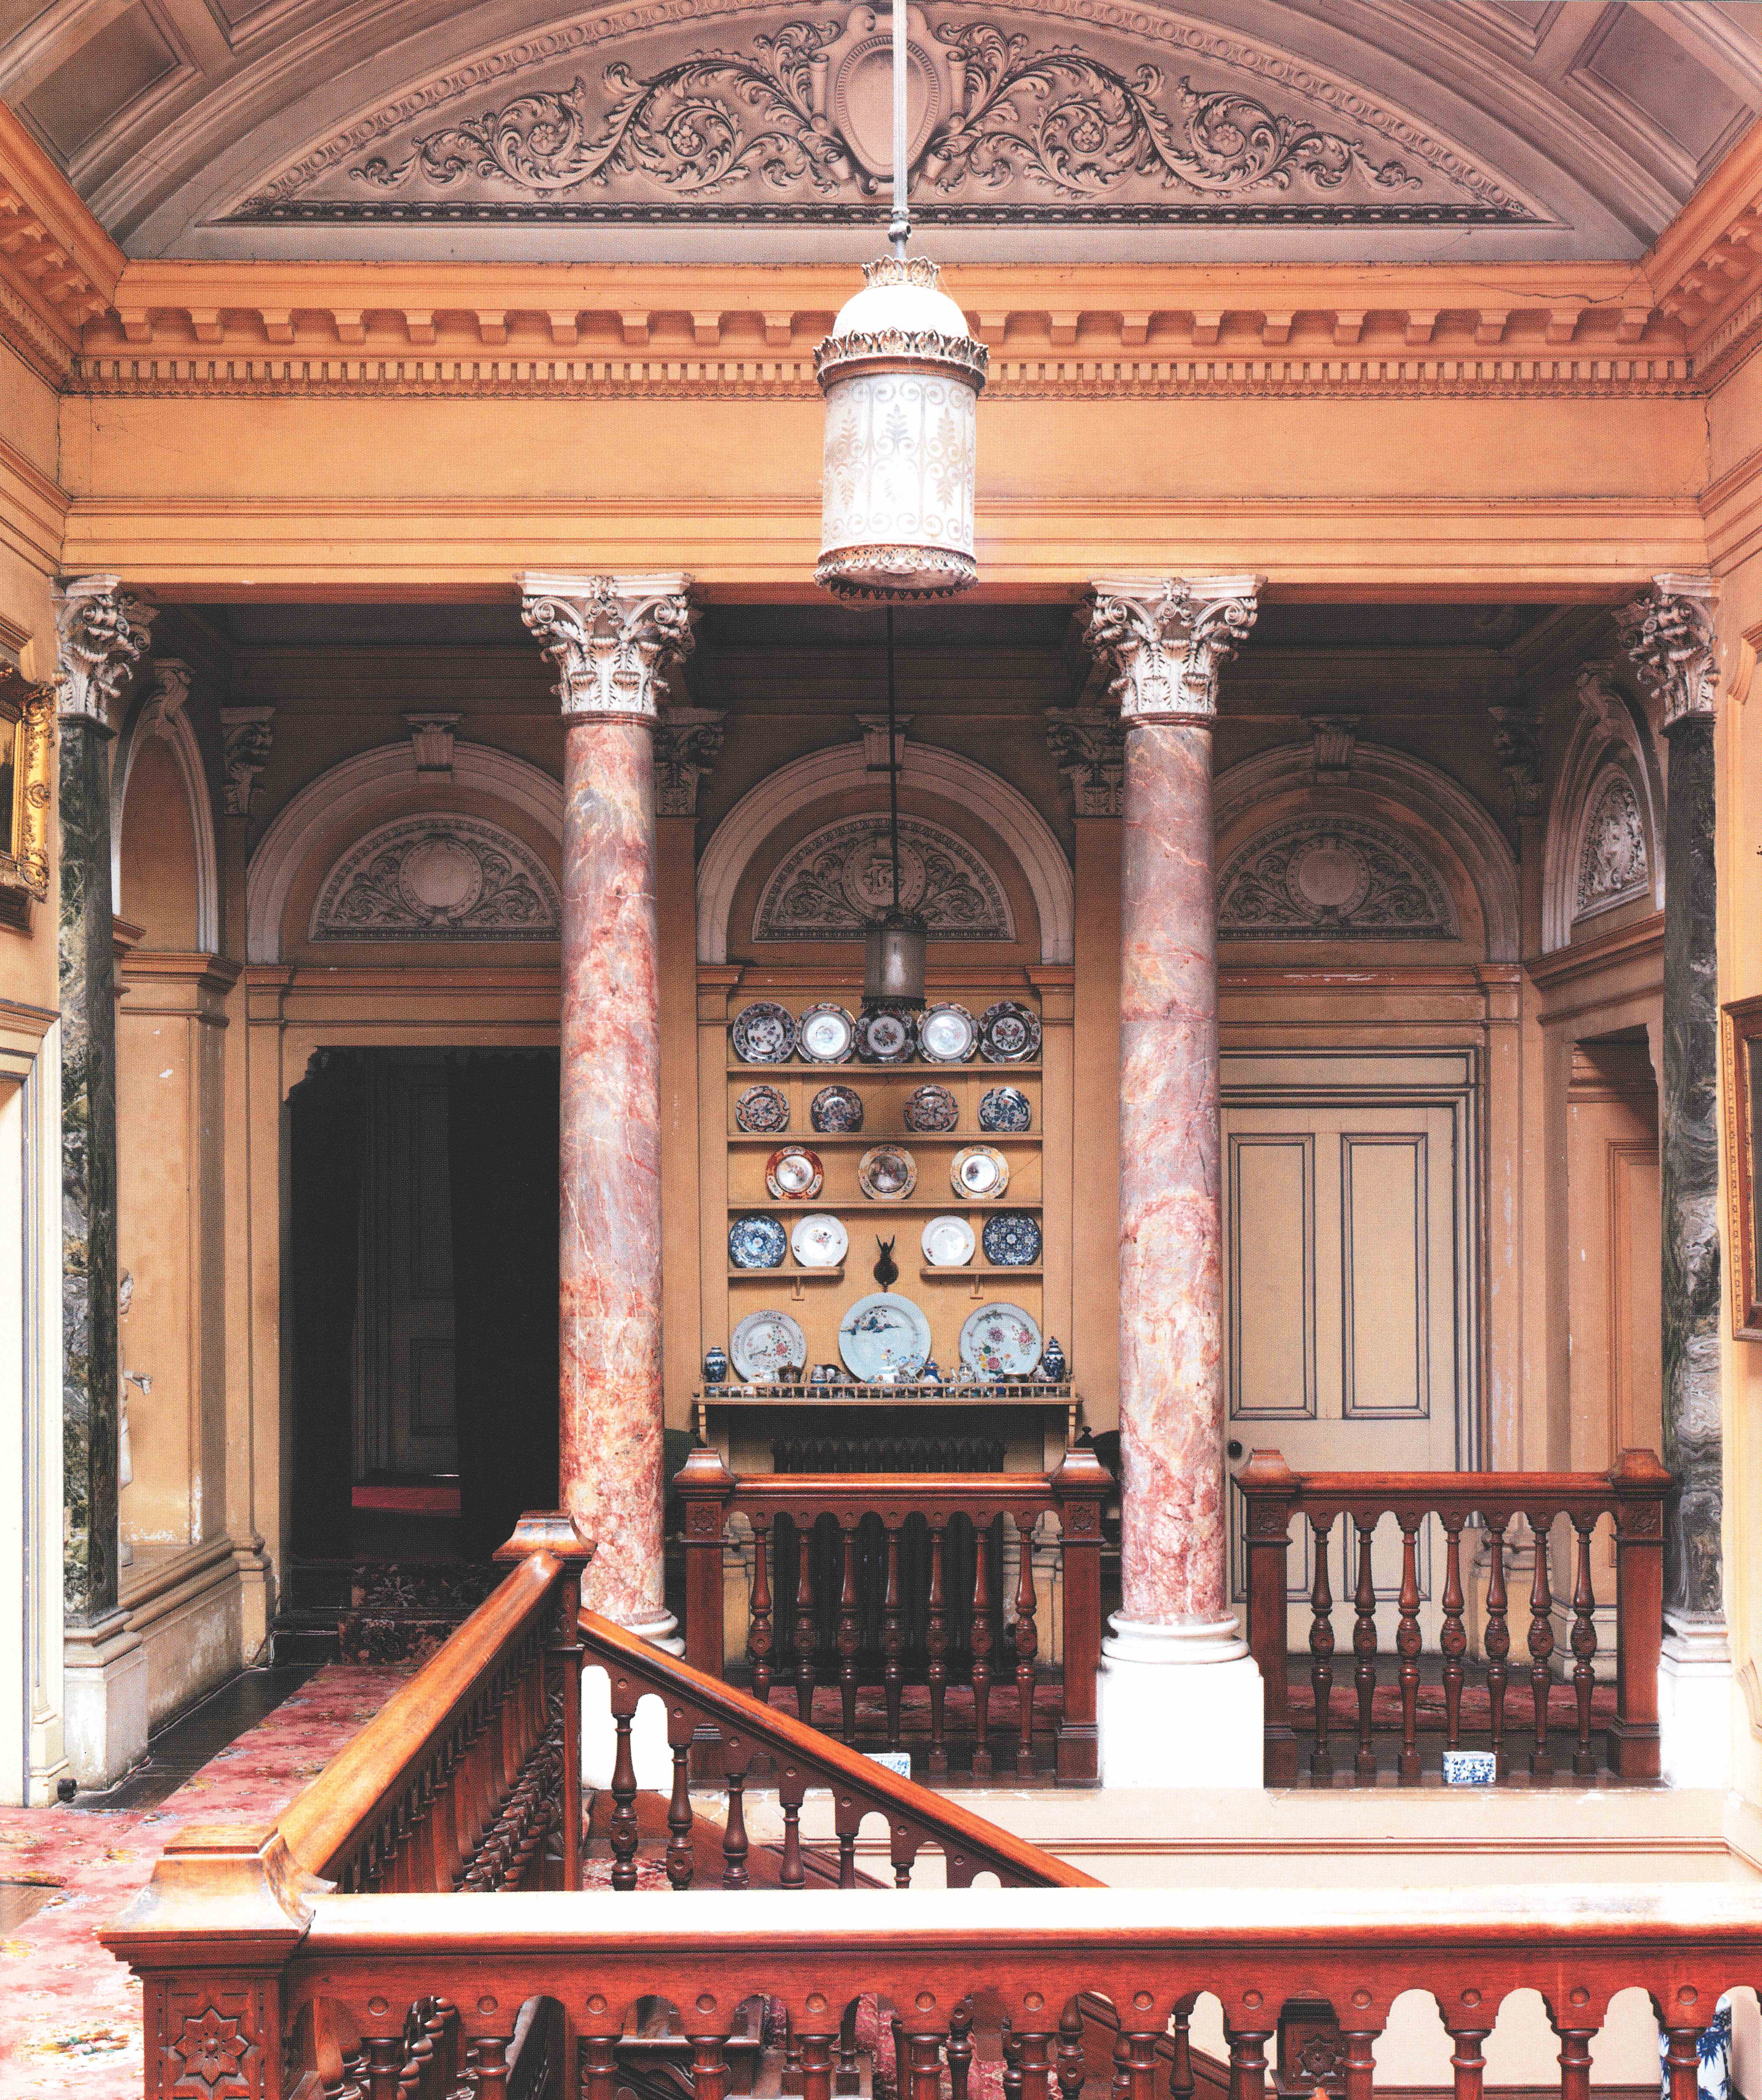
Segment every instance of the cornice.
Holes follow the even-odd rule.
[[[1652,289],[1661,315],[1681,324],[1706,384],[1714,384],[1753,345],[1762,322],[1762,125],[1756,125],[1741,138],[1707,177],[1639,265]]]
[[[124,257],[11,108],[0,102],[0,284],[7,296],[0,299],[0,334],[43,376],[58,382],[77,346],[79,329],[90,318],[105,311],[123,269]]]

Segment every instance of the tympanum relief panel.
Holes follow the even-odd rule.
[[[1645,818],[1632,783],[1622,766],[1611,763],[1595,785],[1588,799],[1577,862],[1574,898],[1574,923],[1635,901],[1651,898],[1651,878]]]
[[[615,16],[569,22],[412,86],[306,152],[225,215],[235,222],[671,221],[780,224],[870,220],[891,170],[889,15],[870,6],[716,7],[653,0]],[[1059,0],[1041,10],[937,5],[910,9],[909,88],[914,216],[931,223],[1073,223],[1540,224],[1546,217],[1455,145],[1363,88],[1201,20],[1078,0]]]
[[[1457,915],[1447,885],[1414,845],[1391,828],[1356,817],[1305,814],[1263,829],[1231,854],[1218,880],[1219,937],[1226,939],[1448,941],[1460,938]]]
[[[561,900],[551,873],[531,849],[499,825],[446,812],[408,818],[380,826],[352,846],[335,865],[319,888],[311,919],[310,938],[316,941],[452,941],[557,940],[560,938]]]
[[[852,818],[821,827],[790,850],[765,883],[754,913],[755,940],[774,942],[859,939],[867,923],[892,902],[892,872],[886,818],[878,814]],[[1007,896],[1000,879],[972,846],[951,832],[922,818],[901,816],[899,902],[924,918],[936,939],[1014,942],[1016,932]]]

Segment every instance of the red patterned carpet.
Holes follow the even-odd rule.
[[[260,1822],[271,1818],[375,1713],[408,1671],[335,1665],[321,1671],[155,1808],[129,1814],[68,1809],[0,1809],[0,1882],[54,1885],[58,1894],[0,1943],[0,2100],[134,2100],[143,2087],[139,1994],[129,1972],[96,1943],[93,1933],[127,1905],[171,1834],[187,1823],[235,1819]]]

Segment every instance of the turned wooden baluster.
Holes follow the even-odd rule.
[[[1672,2027],[1666,2030],[1667,2037],[1665,2069],[1667,2083],[1667,2100],[1698,2100],[1699,2088],[1699,2041],[1703,2029],[1698,2026],[1687,2027]]]
[[[635,1856],[638,1842],[638,1824],[635,1803],[637,1789],[631,1743],[632,1713],[614,1711],[615,1754],[610,1789],[614,1803],[610,1819],[610,1839],[614,1857],[611,1884],[614,1890],[628,1890],[636,1888],[637,1878]]]
[[[988,1779],[993,1776],[993,1759],[989,1739],[989,1703],[991,1679],[990,1652],[993,1643],[989,1589],[989,1540],[984,1528],[974,1524],[975,1567],[970,1640],[971,1657],[971,1676],[976,1725],[971,1773],[976,1779]]]
[[[1061,2014],[1055,2055],[1056,2076],[1062,2100],[1081,2100],[1086,2073],[1083,2018],[1077,2001],[1074,1997],[1068,2001]]]
[[[1130,2043],[1125,2028],[1117,2029],[1112,2053],[1113,2070],[1110,2085],[1110,2100],[1125,2100],[1130,2089]]]
[[[1019,2032],[1020,2062],[1023,2100],[1050,2100],[1055,2030]]]
[[[1402,1536],[1402,1576],[1396,1642],[1403,1735],[1398,1766],[1399,1784],[1417,1785],[1421,1776],[1421,1760],[1416,1738],[1417,1706],[1421,1636],[1417,1615],[1421,1599],[1417,1578],[1417,1533],[1425,1513],[1407,1511],[1397,1513]]]
[[[887,1716],[887,1739],[889,1748],[898,1749],[901,1737],[901,1705],[904,1675],[902,1660],[905,1640],[900,1569],[900,1530],[896,1522],[886,1523],[885,1574],[882,1615],[883,1676]]]
[[[725,1889],[745,1889],[751,1884],[747,1860],[750,1846],[744,1821],[744,1785],[752,1754],[752,1744],[744,1736],[730,1731],[725,1732],[722,1762],[725,1795],[725,1819],[723,1843],[724,1868],[722,1883]]]
[[[1169,2080],[1170,2100],[1192,2100],[1196,2082],[1192,2059],[1190,2035],[1191,2007],[1177,2008],[1174,2016]]]
[[[1372,1549],[1375,1523],[1374,1515],[1368,1521],[1354,1517],[1359,1551],[1355,1600],[1355,1622],[1353,1643],[1356,1659],[1355,1675],[1359,1708],[1359,1738],[1355,1768],[1358,1780],[1375,1782],[1377,1761],[1372,1743],[1374,1696],[1377,1687],[1377,1635],[1375,1621],[1376,1599],[1372,1561]]]
[[[1001,2023],[1000,2045],[1003,2063],[1001,2078],[1002,2089],[1006,2100],[1022,2100],[1023,2089],[1022,2052],[1020,2038],[1015,2035],[1011,2016],[1005,2014]]]
[[[838,2067],[835,2089],[840,2094],[860,2093],[861,2083],[857,2036],[858,2004],[853,2000],[847,2004],[840,2024],[838,2040]]]
[[[858,1683],[857,1655],[859,1645],[859,1594],[857,1575],[855,1520],[844,1520],[841,1524],[841,1581],[835,1645],[839,1659],[843,1740],[848,1745],[855,1740]]]
[[[474,2041],[477,2100],[506,2100],[509,2074],[507,2053],[513,2038],[478,2034]],[[709,2100],[722,2100],[720,2092],[709,2096]],[[701,2089],[697,2100],[705,2100]]]
[[[805,1881],[800,1842],[800,1815],[806,1788],[806,1776],[799,1766],[786,1764],[778,1780],[779,1802],[784,1818],[784,1833],[779,1879],[781,1887],[803,1888]]]
[[[1346,2046],[1344,2065],[1345,2100],[1372,2100],[1374,2065],[1372,2046],[1377,2030],[1346,2030],[1342,2033]]]
[[[1575,1776],[1590,1776],[1597,1771],[1597,1759],[1592,1746],[1592,1710],[1595,1658],[1598,1644],[1594,1621],[1595,1597],[1591,1573],[1591,1547],[1595,1515],[1572,1518],[1576,1539],[1576,1565],[1570,1646],[1575,1659],[1572,1676],[1577,1708],[1577,1740],[1573,1762]]]
[[[1134,2031],[1126,2036],[1125,2100],[1156,2100],[1156,2077],[1161,2031]]]
[[[690,2036],[694,2058],[690,2073],[694,2100],[725,2100],[727,2084],[727,2067],[724,2037],[719,2034]]]
[[[673,1775],[667,1820],[670,1833],[663,1862],[669,1884],[681,1891],[690,1887],[694,1871],[694,1855],[692,1835],[694,1820],[689,1791],[688,1765],[691,1746],[689,1734],[685,1742],[672,1744]]]
[[[834,2038],[827,2034],[801,2035],[799,2043],[799,2080],[803,2100],[830,2100],[832,2091]]]
[[[769,1704],[773,1674],[773,1600],[769,1582],[768,1554],[769,1517],[755,1516],[752,1520],[755,1552],[754,1575],[750,1601],[747,1652],[751,1665],[752,1695],[762,1703]]]
[[[931,1726],[931,1740],[927,1770],[932,1777],[946,1776],[949,1768],[945,1732],[945,1708],[948,1672],[946,1657],[949,1643],[944,1577],[945,1529],[934,1517],[929,1525],[931,1555],[927,1595],[926,1642]]]
[[[1453,2076],[1453,2100],[1483,2100],[1485,2063],[1482,2045],[1491,2031],[1491,2027],[1482,2028],[1450,2027],[1448,2031],[1455,2047],[1451,2058]]]
[[[1314,1745],[1310,1759],[1312,1779],[1325,1781],[1332,1779],[1333,1763],[1328,1737],[1335,1642],[1331,1618],[1333,1605],[1328,1563],[1333,1519],[1315,1521],[1313,1527],[1315,1569],[1311,1593],[1312,1621],[1309,1639],[1314,1704]]]
[[[813,1573],[813,1531],[811,1520],[805,1520],[797,1524],[799,1569],[795,1639],[795,1663],[799,1717],[804,1724],[812,1725],[816,1674],[815,1663],[817,1639]]]
[[[1032,1777],[1034,1770],[1033,1737],[1037,1638],[1036,1621],[1037,1601],[1033,1563],[1033,1538],[1036,1520],[1033,1512],[1016,1514],[1019,1553],[1014,1640],[1016,1657],[1015,1674],[1019,1711],[1019,1741],[1016,1754],[1016,1768],[1019,1777]]]
[[[1231,2070],[1230,2100],[1265,2100],[1267,2062],[1264,2048],[1272,2030],[1245,2032],[1228,2029]]]
[[[1508,1604],[1504,1560],[1505,1518],[1487,1520],[1489,1575],[1486,1605],[1487,1621],[1483,1642],[1487,1663],[1491,1745],[1494,1754],[1496,1775],[1503,1776],[1507,1767],[1503,1743],[1509,1637],[1507,1617]]]
[[[901,2100],[940,2100],[942,2036],[940,2032],[912,2032],[906,2036],[905,2064],[907,2075],[902,2084]]]
[[[1561,2044],[1559,2056],[1561,2100],[1590,2100],[1592,2068],[1590,2047],[1596,2029],[1557,2029]]]
[[[579,2100],[615,2100],[617,2088],[616,2045],[614,2038],[609,2036],[583,2036],[579,2047]]]
[[[1555,1643],[1551,1620],[1552,1600],[1548,1568],[1548,1529],[1545,1520],[1531,1514],[1530,1520],[1534,1542],[1534,1570],[1531,1601],[1531,1621],[1527,1643],[1531,1660],[1531,1678],[1534,1709],[1534,1745],[1528,1761],[1531,1778],[1551,1779],[1554,1769],[1548,1739],[1548,1701],[1553,1679],[1550,1660]]]
[[[1460,1542],[1464,1516],[1444,1515],[1447,1543],[1446,1578],[1442,1601],[1443,1619],[1440,1638],[1447,1723],[1446,1746],[1454,1750],[1460,1747],[1460,1704],[1467,1640],[1462,1617],[1465,1601],[1460,1569]]]
[[[975,2046],[972,2038],[973,2014],[970,2000],[964,1999],[952,2010],[945,2054],[948,2068],[951,2100],[967,2100],[971,2071],[975,2055]]]

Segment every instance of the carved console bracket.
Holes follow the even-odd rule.
[[[1648,589],[1614,615],[1617,630],[1645,687],[1658,701],[1665,731],[1687,716],[1714,712],[1718,682],[1717,648],[1713,618],[1715,583],[1710,574],[1697,572],[1659,574]]]
[[[1118,702],[1123,722],[1167,720],[1209,723],[1215,716],[1219,674],[1254,625],[1262,578],[1239,575],[1199,578],[1127,576],[1095,579],[1088,606],[1087,644],[1108,669],[1110,695]]]
[[[161,739],[170,739],[175,723],[188,699],[193,674],[188,664],[174,656],[155,656],[152,664],[152,686],[141,717],[140,729]]]
[[[1078,705],[1046,709],[1045,719],[1047,742],[1071,790],[1075,815],[1080,818],[1119,818],[1123,813],[1125,732],[1121,717],[1111,708]]]
[[[122,589],[119,576],[92,573],[58,585],[55,592],[58,650],[55,682],[57,713],[63,721],[86,721],[108,729],[110,708],[133,666],[145,651],[155,611]]]
[[[694,647],[694,624],[698,615],[689,598],[693,578],[681,571],[616,576],[527,573],[519,576],[522,618],[558,671],[557,695],[565,717],[594,716],[654,720],[667,695],[667,675]]]
[[[695,817],[700,785],[712,774],[725,742],[724,713],[720,710],[667,706],[661,711],[656,723],[654,773],[657,814],[665,816]]]
[[[403,719],[410,733],[414,761],[418,776],[425,780],[450,783],[452,777],[454,743],[462,715],[457,711],[425,711],[403,713]]]
[[[1497,760],[1507,781],[1513,816],[1518,823],[1540,822],[1544,814],[1543,765],[1540,716],[1528,706],[1499,705],[1488,708],[1494,725],[1493,739]]]
[[[223,744],[224,805],[227,816],[244,818],[251,814],[258,777],[268,763],[274,746],[273,708],[266,704],[222,708],[221,712]]]
[[[1304,717],[1312,738],[1312,765],[1318,782],[1338,783],[1345,781],[1350,773],[1359,716],[1316,713]]]

